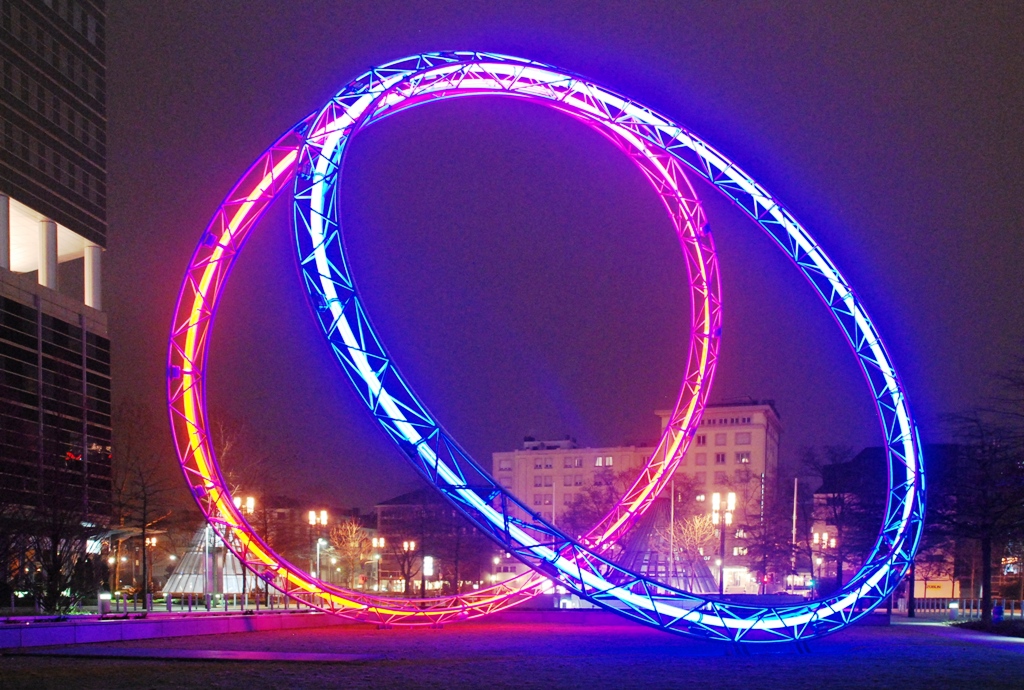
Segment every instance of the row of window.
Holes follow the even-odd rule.
[[[103,79],[100,73],[42,27],[37,24],[35,20],[23,14],[16,5],[11,5],[10,10],[8,30],[14,39],[20,42],[33,52],[44,62],[52,66],[80,89],[99,102],[103,103]],[[93,20],[93,34],[95,37],[95,20]]]
[[[44,4],[51,9],[55,9],[60,18],[64,20],[77,32],[86,38],[90,44],[96,45],[99,38],[99,28],[100,24],[95,16],[90,12],[88,7],[84,7],[75,0],[43,0]]]
[[[550,470],[554,468],[555,464],[554,458],[534,458],[534,470]],[[583,467],[583,458],[575,458],[567,457],[562,459],[562,469],[570,469],[576,467]],[[594,467],[610,467],[615,464],[615,459],[611,456],[598,456],[594,461]],[[512,459],[499,461],[498,469],[503,470],[512,470]]]
[[[11,122],[0,122],[0,146],[25,162],[31,167],[40,171],[54,182],[94,206],[102,206],[101,201],[105,200],[105,182]]]
[[[554,477],[550,475],[534,475],[533,487],[552,487],[554,484]],[[584,475],[563,475],[563,486],[567,487],[576,486],[583,486]]]
[[[750,445],[752,442],[752,436],[751,432],[736,432],[734,435],[734,445]],[[726,433],[716,433],[714,436],[714,446],[723,446],[727,445],[728,439]],[[707,434],[699,434],[695,436],[695,446],[706,446],[708,438]]]
[[[548,506],[553,505],[553,494],[547,493],[537,493],[533,495],[533,505],[538,506]],[[567,492],[563,494],[563,500],[562,504],[567,507],[572,505],[577,495],[577,493]]]
[[[535,470],[554,469],[554,458],[550,457],[536,457],[533,462],[533,467]],[[563,458],[562,468],[566,469],[579,468],[583,467],[584,458],[567,456]],[[599,456],[595,458],[594,467],[610,467],[614,466],[614,456]],[[498,463],[498,470],[506,471],[510,471],[514,469],[514,460],[511,458],[501,458]]]
[[[701,425],[713,426],[726,425],[748,424],[752,423],[752,417],[733,417],[731,418],[721,418],[705,419],[701,421]]]
[[[750,464],[751,460],[751,451],[739,451],[734,453],[734,463],[743,465]],[[694,454],[694,464],[698,466],[703,466],[708,464],[708,454],[699,452]],[[714,464],[719,465],[723,465],[727,464],[727,454],[723,452],[714,453]],[[686,459],[685,455],[680,465],[686,465]]]
[[[745,483],[750,481],[752,473],[748,470],[736,470],[734,473],[734,481],[737,483]],[[713,474],[713,483],[717,485],[724,485],[729,483],[728,472],[724,471],[715,471]],[[696,484],[701,485],[706,484],[708,479],[707,472],[701,471],[694,473],[694,480]]]
[[[103,128],[85,115],[72,107],[66,99],[49,89],[8,61],[3,61],[2,89],[23,103],[72,137],[74,141],[82,143],[90,150],[101,156],[105,155],[104,143],[102,139]]]

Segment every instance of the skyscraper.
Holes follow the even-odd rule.
[[[0,0],[0,504],[36,506],[55,495],[101,520],[110,514],[110,349],[101,296],[101,259],[106,243],[105,3],[101,0]]]

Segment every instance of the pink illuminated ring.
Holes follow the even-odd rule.
[[[486,614],[525,601],[550,584],[546,576],[531,572],[495,586],[463,595],[424,600],[382,596],[338,588],[311,576],[273,551],[237,510],[216,461],[208,431],[205,385],[208,345],[216,308],[232,266],[252,230],[278,194],[292,181],[304,141],[346,127],[341,110],[337,119],[321,112],[317,124],[309,117],[287,133],[256,162],[231,191],[214,216],[193,255],[182,286],[171,334],[168,374],[168,397],[172,429],[182,470],[196,500],[212,527],[236,555],[275,588],[316,608],[361,620],[402,624],[436,623]],[[721,321],[718,272],[713,244],[696,197],[681,168],[671,157],[613,126],[606,126],[551,98],[547,104],[595,128],[630,156],[652,183],[669,212],[686,257],[692,303],[692,330],[687,365],[680,395],[665,432],[641,474],[619,503],[583,540],[596,552],[606,553],[667,484],[693,436],[708,395],[716,361]],[[375,70],[354,81],[354,85],[374,80],[382,72]],[[417,103],[407,99],[387,114]]]

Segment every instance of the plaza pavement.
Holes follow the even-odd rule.
[[[910,690],[917,688],[1024,688],[1024,641],[955,629],[937,621],[897,619],[889,626],[857,626],[812,643],[807,654],[790,645],[753,646],[748,655],[723,645],[686,639],[624,622],[600,620],[595,624],[520,622],[509,616],[502,620],[462,623],[438,629],[379,629],[351,624],[326,628],[161,639],[55,648],[58,654],[92,649],[97,655],[119,650],[133,656],[153,649],[164,657],[182,656],[179,650],[216,650],[242,660],[190,660],[159,658],[88,658],[53,656],[5,656],[0,659],[0,688],[162,688],[166,687],[267,688],[452,688],[647,688],[696,687],[720,690],[883,688]],[[334,663],[296,660],[252,661],[277,654],[339,655]]]

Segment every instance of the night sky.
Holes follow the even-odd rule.
[[[154,411],[160,433],[153,445],[173,463],[163,409],[167,333],[182,275],[203,227],[235,180],[275,138],[369,66],[431,50],[478,49],[523,56],[572,70],[653,107],[705,137],[787,204],[846,275],[872,315],[904,380],[925,441],[943,441],[941,416],[982,402],[993,391],[988,377],[1024,351],[1024,163],[1024,7],[1018,3],[949,4],[703,3],[506,3],[502,4],[344,2],[112,2],[108,8],[109,232],[105,285],[115,365],[115,397],[140,399]],[[582,446],[652,441],[658,432],[654,409],[671,405],[677,392],[688,335],[689,307],[681,253],[663,209],[639,171],[603,138],[567,117],[535,104],[492,98],[430,104],[374,126],[352,141],[341,199],[354,272],[372,318],[397,362],[437,417],[477,458],[517,447],[524,435],[577,438]],[[251,239],[232,276],[212,339],[210,415],[237,430],[244,454],[270,457],[286,471],[275,488],[338,505],[369,506],[415,485],[415,478],[352,393],[309,315],[295,265],[287,200],[282,199]],[[760,229],[705,186],[700,186],[718,246],[723,276],[725,334],[713,399],[772,398],[783,418],[783,461],[792,463],[806,444],[876,445],[882,440],[861,373],[826,309]]]

